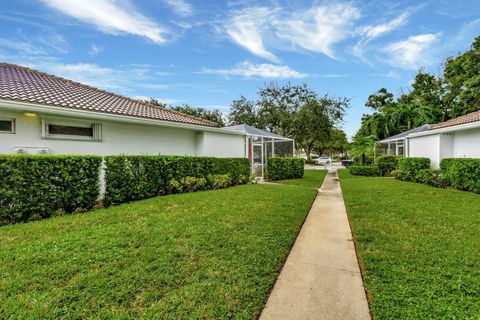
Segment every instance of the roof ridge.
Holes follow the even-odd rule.
[[[119,98],[128,100],[128,102],[135,102],[147,107],[151,107],[159,109],[163,111],[179,115],[198,121],[207,125],[219,127],[219,125],[215,122],[189,115],[176,111],[149,103],[149,102],[137,99],[132,98],[127,96],[112,92],[101,89],[82,83],[68,79],[42,71],[34,69],[29,67],[11,63],[5,62],[0,62],[0,67],[5,66],[14,68],[35,74],[47,77],[47,78],[55,80],[59,80],[67,84],[72,84],[84,88],[92,90],[96,93],[101,94],[105,94],[114,98]]]

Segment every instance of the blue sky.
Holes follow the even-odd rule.
[[[132,97],[153,97],[170,104],[188,104],[227,111],[232,100],[242,95],[254,99],[258,88],[272,81],[298,83],[305,82],[319,93],[351,98],[352,104],[343,127],[350,137],[359,128],[361,115],[367,111],[364,105],[367,96],[381,87],[386,87],[396,94],[409,90],[409,84],[420,67],[437,75],[446,57],[468,48],[474,37],[480,35],[480,1],[466,1],[279,1],[232,1],[155,0],[143,1],[113,0],[4,0],[0,10],[0,60],[24,65]]]

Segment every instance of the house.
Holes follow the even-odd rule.
[[[408,144],[406,143],[407,137],[411,134],[422,132],[428,130],[431,126],[427,124],[428,125],[423,125],[396,135],[390,137],[385,139],[378,142],[376,146],[376,150],[380,149],[380,153],[385,154],[397,155],[404,156],[408,153],[407,148]]]
[[[247,137],[247,141],[245,145],[245,152],[250,160],[252,167],[252,172],[258,176],[263,178],[265,169],[269,157],[294,157],[294,148],[295,150],[294,140],[273,133],[268,131],[259,129],[245,124],[240,125],[230,126],[222,128],[227,131],[244,133]]]
[[[432,167],[439,167],[441,160],[445,158],[480,158],[480,111],[476,111],[444,122],[429,126],[428,129],[410,133],[403,138],[405,149],[405,155],[409,157],[427,157],[431,159]],[[394,137],[380,141],[383,144],[394,138]],[[394,154],[391,149],[389,154]]]
[[[228,157],[246,157],[247,133],[240,131],[220,129],[215,123],[159,107],[140,101],[21,66],[0,62],[0,154],[26,153],[111,155],[116,154],[153,154]]]

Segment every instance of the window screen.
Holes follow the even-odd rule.
[[[14,120],[1,120],[0,118],[0,132],[3,132],[12,133],[14,128],[13,121]]]
[[[83,127],[71,126],[61,125],[49,124],[48,127],[48,131],[50,135],[66,135],[73,136],[92,137],[93,139],[93,126],[91,127]]]

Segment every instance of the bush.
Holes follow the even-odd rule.
[[[353,165],[349,167],[350,172],[352,175],[365,176],[381,176],[381,172],[379,168],[377,166],[373,165],[357,166],[359,165]]]
[[[102,158],[95,156],[63,156],[41,155],[8,155],[0,157],[0,224],[19,222],[50,217],[57,211],[62,211],[69,213],[79,210],[88,210],[94,206],[99,196],[99,174]]]
[[[411,157],[407,157],[398,159],[398,170],[401,171],[403,179],[400,180],[415,181],[416,176],[419,171],[423,169],[430,169],[430,158]]]
[[[243,158],[225,158],[174,156],[105,156],[106,166],[106,184],[105,205],[149,198],[159,195],[200,190],[207,187],[207,180],[209,175],[219,175],[228,174],[231,181],[229,185],[245,184],[249,181],[251,170],[249,159]],[[205,187],[202,187],[203,181],[197,179],[205,179]]]
[[[441,169],[446,181],[453,187],[460,190],[469,191],[477,193],[480,193],[480,159],[458,158],[453,159],[443,159],[441,163]]]
[[[199,178],[188,176],[183,178],[182,178],[178,181],[174,179],[170,180],[169,185],[169,189],[170,189],[172,193],[180,193],[193,192],[198,191],[205,190],[207,186],[207,180],[204,178]]]
[[[300,158],[278,157],[267,158],[267,163],[265,175],[266,179],[271,181],[287,179],[302,178],[304,174],[304,167],[305,163],[304,159]]]
[[[379,157],[375,159],[375,164],[379,169],[382,176],[390,176],[392,171],[397,170],[398,168],[398,161],[401,157],[402,156],[389,155],[385,155]]]
[[[211,189],[223,189],[228,187],[232,184],[232,180],[229,174],[226,174],[222,175],[209,175],[208,178],[208,183]]]
[[[435,187],[442,188],[444,188],[448,186],[448,185],[444,180],[442,176],[441,170],[437,169],[422,169],[417,172],[415,179],[416,182],[421,183]]]

